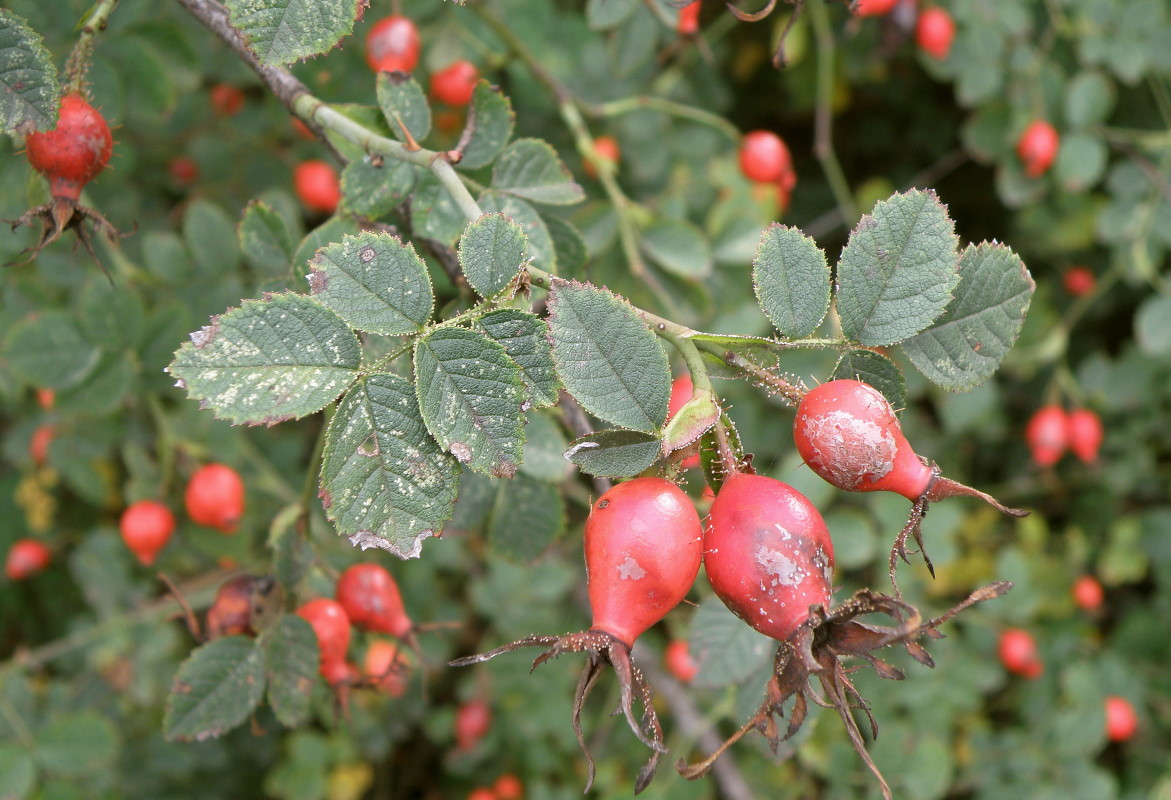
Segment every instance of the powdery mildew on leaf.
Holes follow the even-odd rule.
[[[452,457],[444,453],[428,433],[422,421],[414,389],[408,381],[394,374],[375,374],[359,382],[341,402],[328,428],[321,470],[321,491],[327,515],[341,535],[348,536],[355,546],[384,548],[404,559],[418,556],[424,540],[439,532],[452,515],[457,491],[459,468]]]
[[[36,130],[49,130],[55,127],[58,113],[60,90],[51,54],[44,46],[42,37],[31,29],[21,17],[6,9],[0,9],[0,123],[5,133],[26,135]]]

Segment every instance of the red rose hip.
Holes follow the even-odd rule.
[[[479,71],[470,61],[460,59],[454,62],[431,76],[430,81],[431,94],[440,101],[454,107],[466,106],[470,102],[479,79]]]
[[[15,581],[25,580],[42,571],[48,567],[52,559],[52,553],[48,546],[38,539],[22,538],[13,543],[7,555],[5,563],[5,573],[8,578]]]
[[[354,625],[365,630],[387,633],[400,638],[405,637],[412,629],[412,622],[406,613],[397,584],[387,570],[378,564],[365,563],[351,566],[342,573],[336,585],[335,596]]]
[[[372,26],[366,37],[366,61],[374,72],[390,71],[411,72],[417,64],[421,45],[417,28],[409,18],[399,15],[392,15],[379,21]]]
[[[915,35],[917,44],[920,49],[936,60],[943,60],[948,57],[955,35],[955,23],[951,16],[945,9],[933,6],[925,9],[920,13],[916,23]]]
[[[141,564],[148,566],[154,563],[158,553],[165,547],[173,532],[176,520],[168,507],[155,501],[143,500],[130,505],[123,513],[120,520],[120,531],[123,541],[134,554]]]
[[[233,533],[244,510],[244,485],[236,470],[223,464],[213,463],[202,467],[192,475],[185,492],[185,505],[188,516],[197,524],[215,528],[225,533]]]
[[[1123,742],[1132,738],[1138,730],[1139,724],[1138,718],[1134,708],[1125,698],[1113,695],[1106,698],[1104,704],[1106,720],[1105,726],[1108,739],[1113,742]]]
[[[1035,640],[1029,632],[1018,628],[1008,628],[1001,633],[998,645],[998,652],[1002,665],[1010,672],[1031,679],[1039,677],[1043,671],[1043,665],[1039,656]]]
[[[1048,121],[1038,120],[1031,123],[1023,132],[1017,142],[1016,150],[1024,168],[1025,175],[1032,178],[1039,177],[1049,170],[1058,153],[1060,138],[1055,128]]]
[[[81,94],[66,94],[62,99],[57,126],[53,130],[33,132],[25,140],[27,158],[34,169],[48,178],[53,198],[63,197],[75,201],[80,197],[81,189],[106,167],[112,153],[113,140],[108,124],[102,115]]]
[[[1066,417],[1067,435],[1069,449],[1082,461],[1086,463],[1093,463],[1097,461],[1098,453],[1104,437],[1103,425],[1099,416],[1091,410],[1082,408],[1070,411]]]
[[[1060,405],[1050,404],[1039,408],[1029,420],[1025,430],[1025,438],[1035,463],[1043,467],[1049,467],[1058,462],[1069,446],[1069,427],[1066,413]]]
[[[331,598],[317,598],[306,603],[299,608],[296,613],[310,623],[314,630],[320,650],[320,672],[331,683],[338,683],[344,672],[338,665],[344,666],[351,635],[350,622],[342,606]]]
[[[772,131],[756,130],[745,135],[739,151],[739,162],[742,173],[750,180],[760,183],[772,183],[779,182],[788,173],[792,171],[791,155],[785,142]]]
[[[334,213],[341,198],[341,189],[337,170],[330,164],[320,160],[311,159],[299,163],[294,169],[294,189],[303,206],[312,213],[328,215]]]

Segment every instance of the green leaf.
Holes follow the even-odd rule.
[[[226,0],[225,4],[230,14],[231,23],[242,35],[245,41],[264,66],[280,66],[328,52],[352,32],[358,9],[358,0],[333,0],[325,4],[318,0]]]
[[[16,744],[0,743],[0,797],[4,800],[22,800],[30,795],[36,780],[36,767],[30,754]]]
[[[1156,294],[1147,297],[1140,303],[1134,322],[1134,336],[1139,349],[1148,356],[1165,356],[1171,354],[1171,294]]]
[[[53,718],[36,733],[36,756],[45,770],[59,775],[84,777],[111,767],[117,758],[121,745],[119,734],[113,723],[95,710],[85,710]]]
[[[504,148],[512,134],[515,118],[509,98],[485,80],[481,80],[475,89],[469,109],[467,126],[472,132],[462,152],[462,157],[457,166],[463,169],[476,169],[490,164]]]
[[[239,247],[248,263],[254,268],[267,275],[281,274],[288,270],[293,254],[292,237],[282,216],[266,203],[254,200],[247,205],[237,229]]]
[[[0,123],[5,133],[26,135],[34,130],[49,130],[55,127],[58,115],[60,91],[56,70],[51,54],[44,46],[42,37],[29,27],[24,19],[7,9],[0,9]]]
[[[407,199],[416,182],[416,168],[409,163],[387,158],[378,165],[367,156],[350,162],[341,174],[342,205],[345,210],[371,219],[378,219],[389,214]]]
[[[434,302],[427,268],[410,244],[404,244],[398,237],[382,232],[364,232],[321,248],[310,262],[309,282],[314,298],[333,311],[350,325],[361,330],[383,334],[408,334],[421,330],[430,319]]]
[[[264,632],[258,641],[264,653],[268,701],[279,721],[287,727],[298,727],[308,719],[312,689],[318,673],[320,655],[316,635],[311,625],[297,614],[286,614]]]
[[[686,279],[698,280],[708,276],[712,268],[712,258],[709,243],[700,230],[687,221],[678,219],[659,220],[641,232],[641,246],[651,260],[667,271]]]
[[[656,431],[666,418],[671,378],[666,356],[657,339],[627,301],[606,290],[587,284],[557,280],[550,291],[548,303],[553,360],[567,390],[592,414],[619,426],[647,432]]]
[[[98,346],[108,351],[122,351],[134,348],[142,332],[145,313],[137,292],[113,285],[103,277],[95,276],[83,286],[77,301],[77,320],[82,334],[88,343]]]
[[[897,343],[921,331],[937,318],[948,304],[958,280],[958,238],[945,208],[933,191],[910,190],[877,203],[872,214],[865,215],[851,234],[839,262],[837,274],[837,306],[844,334],[854,341],[871,346]]]
[[[559,483],[569,477],[574,468],[563,456],[568,444],[561,427],[556,421],[557,415],[555,411],[544,414],[529,414],[526,423],[526,440],[523,460],[519,472],[535,479],[554,484]]]
[[[903,349],[909,360],[927,377],[938,385],[953,391],[971,388],[981,383],[994,373],[1020,333],[1035,286],[1034,281],[1020,258],[1005,245],[983,243],[966,248],[961,257],[959,283],[952,302],[933,327],[903,343]]]
[[[294,265],[303,265],[313,257],[319,249],[331,243],[339,241],[346,235],[356,235],[362,231],[355,221],[347,217],[333,216],[321,225],[309,232],[298,245],[293,261]]]
[[[1064,190],[1071,193],[1083,192],[1095,186],[1102,178],[1106,170],[1109,154],[1105,141],[1101,137],[1079,133],[1071,133],[1062,140],[1054,168],[1056,178]]]
[[[567,205],[579,202],[584,198],[584,191],[573,179],[571,173],[548,143],[537,139],[520,139],[509,145],[499,157],[494,165],[491,184],[494,189],[535,202],[556,205]]]
[[[428,179],[411,195],[410,212],[412,229],[415,235],[427,238],[450,247],[454,246],[467,224],[467,218],[446,189],[432,179]]]
[[[1065,88],[1064,107],[1066,121],[1071,128],[1078,129],[1106,121],[1114,107],[1116,98],[1115,83],[1098,71],[1086,70],[1079,73],[1067,83]]]
[[[651,61],[658,50],[660,23],[653,12],[643,3],[637,3],[633,12],[615,32],[610,42],[610,57],[614,74],[621,78],[628,78]]]
[[[458,251],[459,264],[470,286],[485,298],[489,298],[504,290],[528,261],[528,238],[519,225],[502,214],[486,214],[468,225],[460,240]]]
[[[762,309],[782,335],[792,338],[808,336],[818,328],[828,311],[830,300],[830,270],[824,253],[813,240],[796,229],[775,223],[763,231],[753,265],[753,281],[756,298]]]
[[[549,215],[541,217],[552,239],[557,265],[560,271],[566,274],[575,274],[585,267],[588,259],[588,248],[581,233],[569,222],[559,217]]]
[[[689,639],[689,650],[700,669],[694,681],[694,686],[714,688],[744,680],[773,656],[776,642],[757,632],[728,610],[718,598],[709,598],[701,603],[693,617]]]
[[[490,191],[481,195],[478,201],[481,209],[485,214],[494,213],[502,213],[520,226],[528,238],[529,250],[533,265],[541,269],[555,273],[558,269],[558,261],[553,239],[544,220],[530,204],[519,198]]]
[[[661,443],[658,437],[651,433],[618,429],[610,429],[587,435],[574,441],[564,456],[584,472],[599,477],[626,478],[638,475],[657,461],[661,453]]]
[[[590,28],[594,30],[607,30],[617,27],[628,18],[638,4],[638,0],[588,0],[586,8],[586,18]]]
[[[856,349],[843,353],[832,373],[830,380],[845,379],[858,380],[867,383],[881,392],[894,409],[900,410],[906,407],[907,395],[904,376],[897,366],[886,356],[870,350]]]
[[[731,352],[765,369],[775,369],[779,364],[781,353],[788,347],[784,343],[756,336],[723,334],[698,333],[687,337],[694,342],[720,347],[721,354]],[[702,348],[701,354],[711,376],[725,378],[743,378],[743,372],[728,366],[722,358]]]
[[[204,279],[222,275],[234,269],[239,259],[236,230],[230,216],[219,206],[207,200],[197,199],[188,206],[183,222],[183,237],[197,269]]]
[[[251,639],[244,636],[228,636],[197,647],[180,667],[171,688],[163,724],[165,738],[170,741],[200,741],[217,737],[242,723],[259,704],[265,690],[265,666],[264,651]]]
[[[513,477],[521,459],[524,440],[524,420],[522,405],[525,399],[520,367],[508,355],[503,346],[479,332],[458,328],[440,328],[420,340],[415,347],[416,386],[422,415],[428,429],[444,449],[450,452],[463,464],[496,477]]]
[[[424,539],[437,533],[452,515],[457,491],[458,464],[438,447],[423,425],[414,389],[408,381],[396,375],[380,374],[363,379],[343,399],[329,425],[321,469],[321,494],[326,513],[341,534],[349,537],[356,546],[385,548],[402,558],[418,557]]]
[[[476,325],[495,341],[502,345],[508,354],[522,369],[522,378],[533,407],[540,408],[556,404],[561,386],[552,358],[547,323],[530,313],[514,309],[503,309],[492,312],[477,320]]]
[[[402,129],[404,125],[414,140],[419,143],[429,134],[432,124],[430,107],[425,94],[420,86],[409,74],[397,72],[380,72],[377,77],[376,90],[379,106],[394,137],[400,141],[407,142],[408,138]]]
[[[487,540],[495,551],[514,561],[526,563],[536,560],[565,529],[566,515],[561,493],[555,485],[520,473],[513,479],[500,482],[487,529]]]
[[[270,424],[311,414],[327,405],[352,383],[361,364],[361,348],[353,331],[333,312],[311,299],[287,292],[260,300],[245,300],[241,306],[216,317],[181,346],[168,369],[194,399],[211,408],[218,417],[237,423]]]
[[[69,312],[51,310],[22,320],[12,327],[3,343],[3,358],[14,375],[33,386],[58,390],[79,384],[94,370],[101,354],[99,349],[86,341]]]

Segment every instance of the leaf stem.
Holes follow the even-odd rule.
[[[118,3],[118,0],[98,0],[82,23],[77,41],[68,58],[65,69],[66,82],[65,93],[84,94],[85,79],[92,57],[94,39],[99,32],[105,30],[109,17]]]

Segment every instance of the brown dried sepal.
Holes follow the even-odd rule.
[[[81,204],[68,197],[57,196],[48,204],[31,209],[15,221],[5,220],[11,224],[12,230],[39,222],[42,228],[41,237],[37,244],[22,251],[21,255],[27,254],[26,258],[10,262],[5,266],[19,266],[29,263],[36,258],[40,251],[57,240],[67,231],[73,231],[82,245],[109,278],[109,273],[98,258],[92,244],[92,235],[84,223],[89,220],[93,232],[104,234],[111,240],[128,235],[119,231],[97,211]]]
[[[869,720],[872,736],[877,736],[878,726],[868,704],[851,682],[840,660],[844,657],[864,658],[883,679],[902,680],[904,673],[876,657],[873,651],[900,643],[914,659],[931,668],[935,664],[918,640],[924,636],[939,638],[937,627],[973,604],[1001,596],[1013,586],[1008,582],[995,582],[973,592],[967,599],[937,618],[924,622],[918,610],[904,601],[864,589],[829,613],[822,606],[811,606],[808,621],[779,646],[764,701],[753,716],[708,757],[691,765],[680,759],[676,768],[683,777],[694,780],[705,774],[720,755],[748,732],[756,728],[765,736],[775,754],[780,742],[790,738],[801,728],[810,702],[837,710],[853,746],[880,783],[884,798],[891,800],[890,788],[868,753],[851,709],[861,709]],[[885,627],[856,621],[856,617],[872,613],[886,614],[897,624]],[[795,698],[787,726],[782,736],[776,719],[784,717],[783,705],[791,698]],[[824,694],[814,692],[809,682],[815,676]]]
[[[629,647],[610,634],[597,629],[561,636],[532,635],[480,654],[451,661],[449,666],[467,666],[484,662],[498,655],[531,646],[548,648],[534,659],[532,669],[564,653],[587,652],[587,660],[575,693],[572,723],[578,742],[587,761],[588,774],[585,791],[591,788],[595,773],[594,761],[585,741],[580,719],[585,702],[607,664],[613,667],[620,685],[619,710],[624,714],[631,729],[641,742],[651,748],[652,755],[636,777],[635,795],[644,790],[653,778],[660,755],[666,751],[661,725],[653,706],[653,693],[642,672],[632,663]],[[641,719],[636,719],[633,708],[635,695],[643,708]]]

